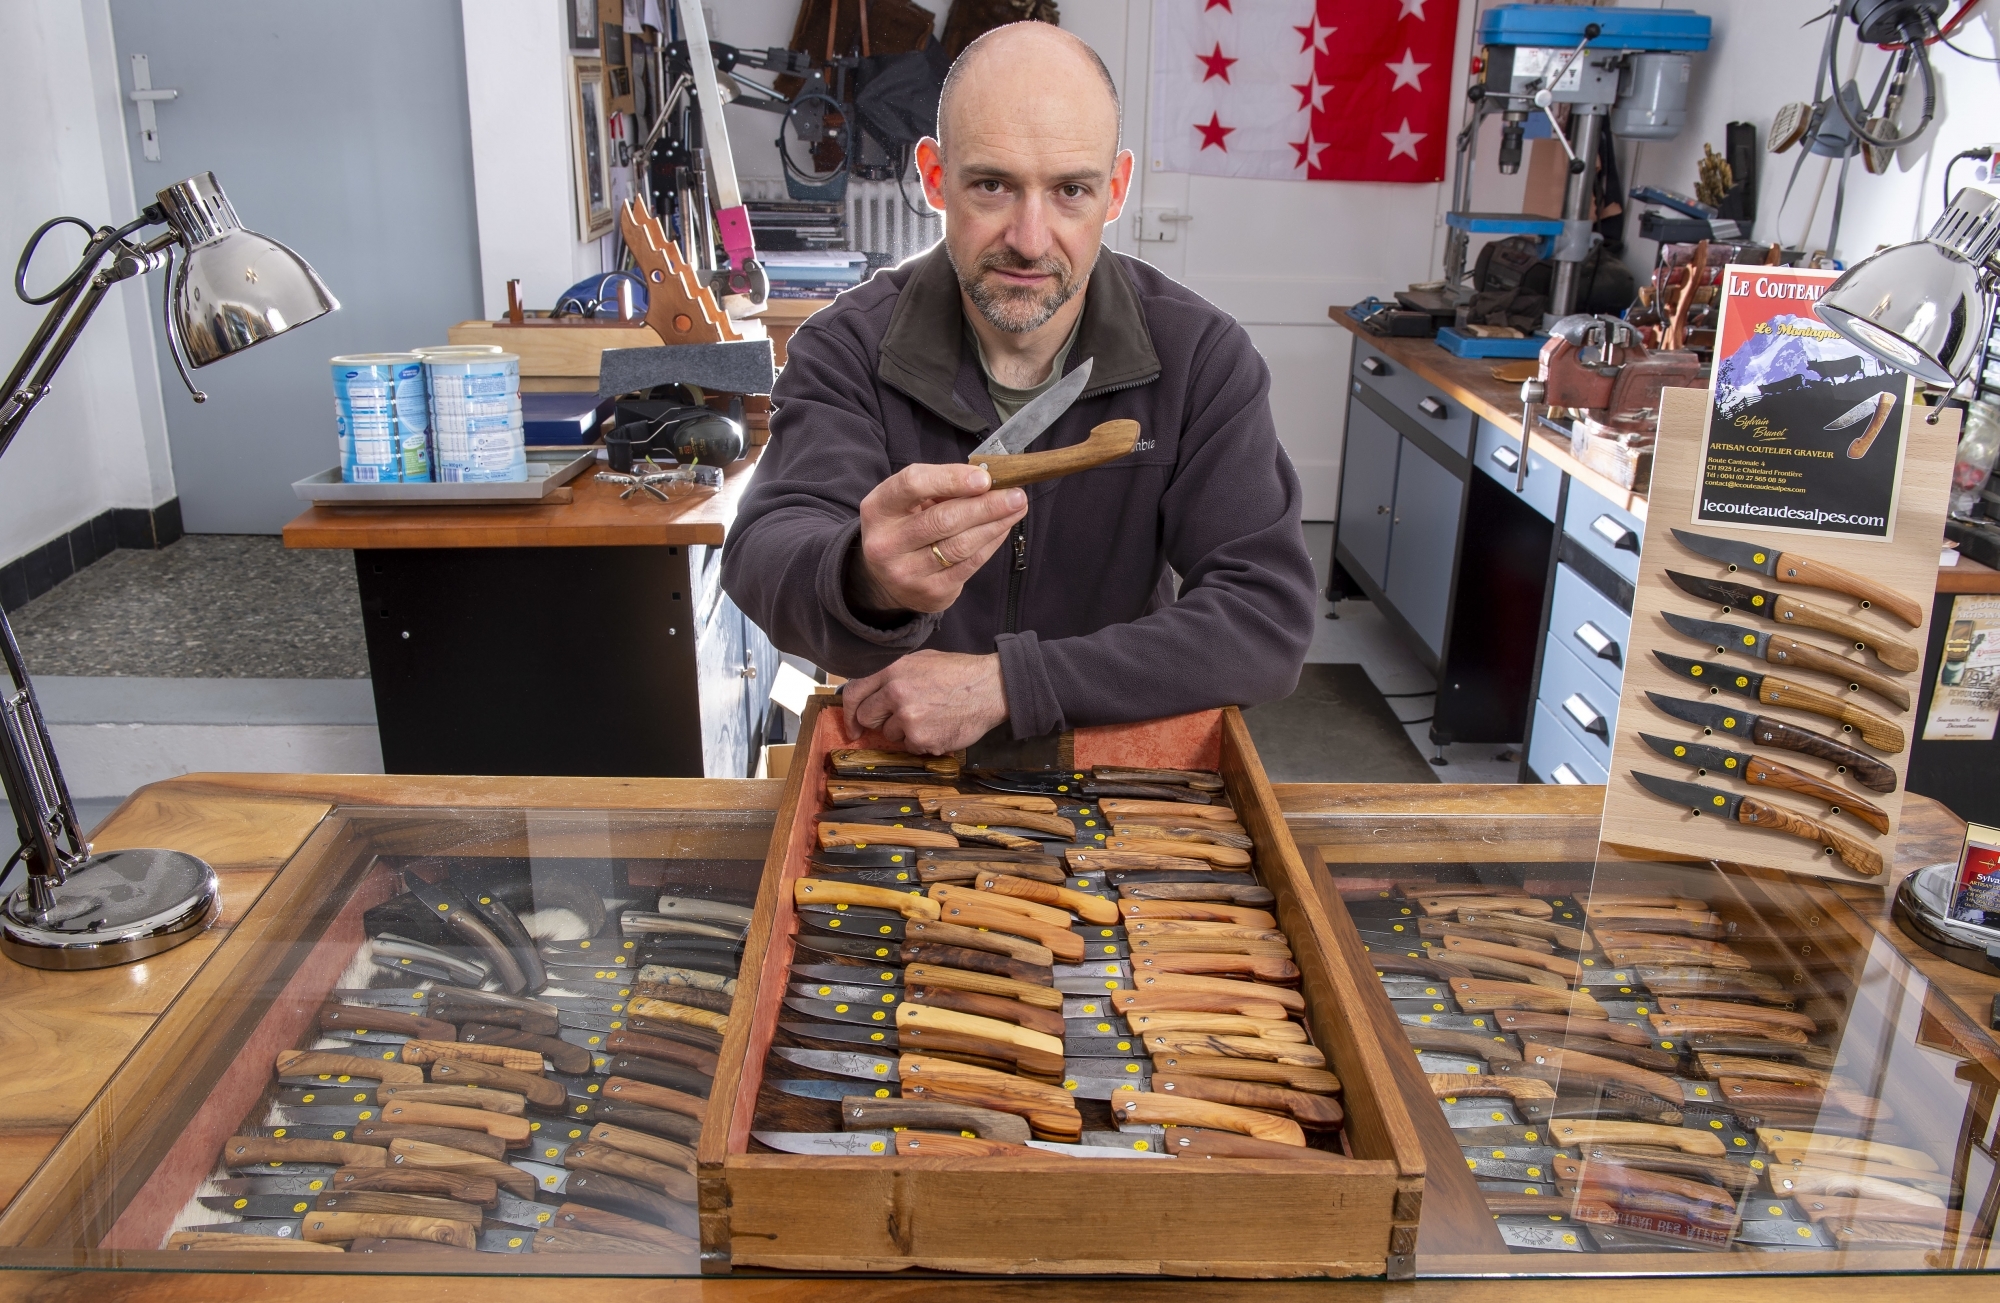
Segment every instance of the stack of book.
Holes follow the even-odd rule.
[[[760,242],[759,256],[770,279],[770,295],[774,298],[830,298],[861,283],[869,273],[868,257],[865,253],[834,250],[797,251],[765,250]]]
[[[790,251],[844,248],[848,243],[844,205],[835,203],[790,201],[750,201],[746,205],[757,246],[760,250],[779,250]]]

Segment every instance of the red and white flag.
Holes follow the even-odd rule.
[[[1155,0],[1150,153],[1153,170],[1283,179],[1436,182],[1445,175],[1450,132],[1452,63],[1457,31],[1459,0]]]

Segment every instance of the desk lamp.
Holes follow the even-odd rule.
[[[244,228],[212,173],[201,173],[157,193],[155,202],[124,227],[95,229],[71,216],[45,222],[31,237],[15,272],[15,293],[31,305],[54,304],[0,389],[0,455],[4,453],[113,284],[156,270],[169,273],[165,315],[170,354],[196,403],[206,401],[187,373],[336,310],[339,305],[311,267],[288,247]],[[27,884],[0,904],[0,950],[21,964],[50,969],[90,969],[136,960],[174,947],[200,933],[219,907],[219,884],[211,867],[190,853],[144,848],[95,854],[84,837],[11,627],[0,610],[0,651],[12,686],[0,702],[0,776],[17,825]],[[43,235],[62,224],[92,232],[78,265],[54,289],[37,298],[26,291],[27,267]],[[140,243],[128,237],[156,224],[168,229]]]
[[[1884,249],[1862,260],[1831,285],[1814,309],[1819,318],[1870,355],[1935,387],[1957,388],[1984,352],[2000,279],[2000,196],[1969,186],[1961,190],[1924,239]],[[1962,967],[2000,975],[2000,929],[1964,920],[1955,915],[1959,863],[1948,861],[1916,870],[1897,887],[1892,914],[1905,934],[1931,952]]]

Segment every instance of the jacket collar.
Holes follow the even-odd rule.
[[[965,356],[965,322],[959,285],[942,241],[918,262],[901,290],[879,350],[878,376],[958,429],[981,434],[992,428],[991,418],[971,408],[957,391]],[[1088,283],[1079,331],[1066,363],[1066,370],[1094,356],[1093,385],[1082,398],[1151,381],[1162,371],[1138,296],[1119,253],[1103,248]]]

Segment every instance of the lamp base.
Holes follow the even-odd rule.
[[[132,962],[173,948],[199,935],[219,910],[219,884],[215,873],[203,860],[184,852],[160,849],[128,849],[94,855],[54,890],[54,907],[44,913],[35,910],[27,887],[10,896],[0,910],[0,951],[20,964],[43,969],[86,970]]]
[[[1904,934],[1928,951],[1956,965],[1992,976],[2000,976],[2000,930],[1956,920],[1948,912],[1956,889],[1959,865],[1953,861],[1927,866],[1908,875],[1898,889],[1893,904],[1893,917]]]

